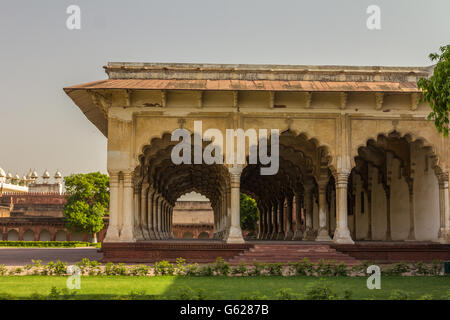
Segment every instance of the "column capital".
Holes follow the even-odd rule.
[[[243,166],[239,164],[234,164],[228,168],[229,171],[231,175],[238,175],[240,177],[241,174],[243,169]]]
[[[439,187],[440,189],[444,189],[448,188],[449,180],[449,176],[448,172],[442,172],[437,175]]]
[[[336,184],[336,188],[346,188],[348,184],[348,179],[350,174],[347,172],[336,172],[338,173],[334,173],[335,182]]]

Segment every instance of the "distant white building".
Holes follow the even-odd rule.
[[[7,193],[55,193],[62,194],[63,190],[62,181],[62,176],[58,169],[53,177],[54,181],[52,183],[50,180],[50,173],[46,170],[40,179],[37,172],[30,169],[29,173],[20,177],[17,173],[13,176],[10,172],[6,173],[5,170],[0,167],[0,194]]]

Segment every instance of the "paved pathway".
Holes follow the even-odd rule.
[[[42,260],[43,263],[47,263],[51,261],[61,260],[70,264],[80,261],[84,258],[88,258],[91,260],[101,261],[103,253],[97,251],[97,248],[0,248],[0,264],[3,264],[7,266],[20,266],[32,263],[31,259],[38,260]]]

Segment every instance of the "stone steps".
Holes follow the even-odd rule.
[[[306,258],[313,262],[317,262],[322,259],[326,261],[330,261],[343,262],[350,265],[359,264],[360,262],[356,259],[346,254],[340,252],[332,248],[328,245],[299,244],[297,245],[290,244],[286,245],[282,244],[256,244],[251,248],[233,257],[228,262],[233,265],[243,262],[250,264],[254,261],[257,261],[263,263],[274,263],[279,262],[283,263],[300,261]]]

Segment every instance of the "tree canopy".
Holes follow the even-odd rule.
[[[240,209],[241,225],[242,229],[247,231],[251,234],[254,234],[256,232],[257,228],[258,212],[255,200],[241,192],[240,197]]]
[[[94,234],[100,231],[104,227],[103,216],[109,214],[109,177],[99,172],[84,174],[73,174],[64,178],[67,197],[67,201],[64,207],[63,212],[66,222],[66,227],[71,230],[84,232],[90,234]]]
[[[422,101],[428,102],[432,110],[428,117],[429,120],[434,120],[434,123],[440,133],[443,133],[444,136],[448,136],[449,128],[450,95],[450,45],[440,47],[440,53],[433,53],[428,56],[433,61],[437,61],[434,71],[432,76],[426,79],[424,78],[418,80],[418,86],[423,92]]]

